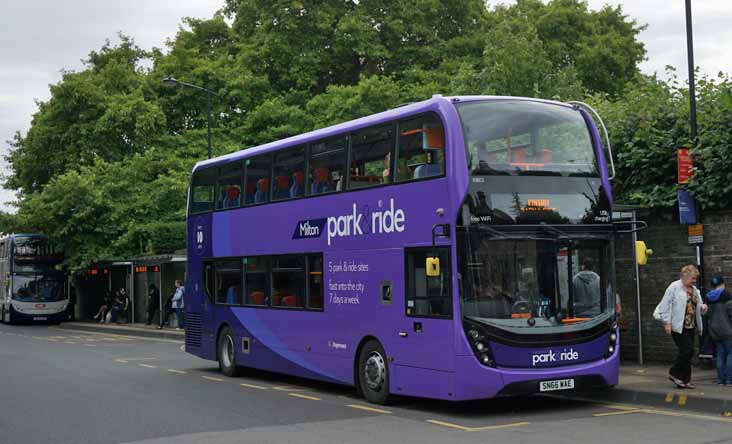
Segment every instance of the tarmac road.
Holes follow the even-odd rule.
[[[732,418],[640,406],[538,396],[456,403],[402,397],[389,407],[376,407],[354,397],[353,389],[256,371],[239,378],[227,378],[219,373],[216,364],[184,353],[180,342],[64,330],[51,326],[0,326],[0,444],[63,443],[344,443],[653,443],[732,443]]]

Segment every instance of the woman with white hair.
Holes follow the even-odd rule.
[[[708,307],[703,303],[699,290],[694,286],[700,274],[694,265],[688,265],[681,268],[680,279],[670,284],[654,313],[654,317],[662,322],[666,333],[671,335],[678,350],[676,361],[669,371],[669,379],[679,388],[692,389],[696,387],[691,382],[692,367],[691,362],[693,355],[695,334],[702,334],[702,315],[706,313]]]

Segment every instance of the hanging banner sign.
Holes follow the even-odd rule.
[[[688,148],[679,148],[677,151],[677,166],[678,184],[688,184],[692,175],[693,161]]]
[[[692,196],[687,191],[683,189],[678,189],[678,202],[680,222],[682,224],[690,225],[692,224],[696,224],[697,222],[695,207],[695,202]]]

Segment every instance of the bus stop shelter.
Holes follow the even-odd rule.
[[[80,320],[92,318],[98,311],[106,296],[113,297],[114,292],[124,287],[129,296],[130,306],[124,320],[130,323],[147,323],[148,295],[151,283],[159,290],[158,308],[151,323],[160,323],[161,309],[173,293],[175,280],[185,280],[186,256],[184,251],[170,254],[146,256],[121,260],[104,260],[96,262],[88,269],[76,274],[73,281],[77,297],[75,317]]]

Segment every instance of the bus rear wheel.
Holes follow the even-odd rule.
[[[388,403],[390,399],[389,386],[389,371],[386,355],[380,343],[374,340],[369,340],[363,347],[359,356],[358,377],[358,382],[360,390],[367,401],[376,404],[384,405]]]
[[[224,327],[219,336],[218,347],[218,356],[219,368],[223,374],[229,377],[233,377],[240,376],[243,368],[235,364],[235,358],[234,335],[229,327]]]

